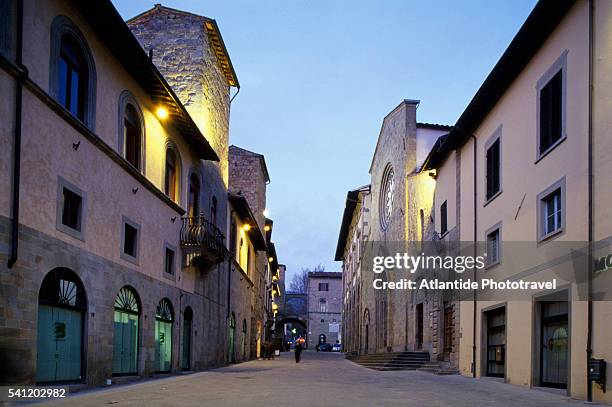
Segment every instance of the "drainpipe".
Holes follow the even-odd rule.
[[[477,247],[476,249],[477,241],[477,138],[472,134],[469,135],[473,140],[473,223],[474,257],[476,257]],[[477,354],[476,341],[477,327],[476,329],[477,317],[477,290],[473,290],[473,326],[472,361],[473,368],[472,373],[473,378],[477,378],[476,369],[476,358]],[[477,279],[476,268],[474,268],[474,280],[477,281]]]
[[[8,262],[8,268],[12,268],[15,264],[18,258],[19,218],[20,186],[21,145],[22,111],[22,107],[23,85],[28,75],[27,70],[23,63],[23,0],[17,1],[17,10],[16,51],[15,61],[19,69],[16,80],[15,101],[15,123],[13,160],[12,201],[10,252]]]
[[[593,25],[594,21],[594,0],[589,0],[589,101],[588,107],[589,111],[588,116],[588,254],[587,259],[588,263],[587,270],[588,274],[587,279],[587,300],[588,305],[587,312],[587,317],[588,321],[587,328],[587,346],[586,350],[587,362],[587,401],[592,403],[592,382],[589,375],[590,363],[592,356],[593,305],[592,296],[592,278],[593,272],[592,247],[594,235],[593,216],[593,135],[592,131],[593,107],[593,77],[594,29]]]

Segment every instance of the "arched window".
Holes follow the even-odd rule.
[[[246,319],[243,320],[242,333],[242,344],[241,348],[243,359],[247,359],[247,324]]]
[[[229,248],[230,252],[234,258],[235,258],[237,250],[237,237],[238,233],[236,221],[232,215],[231,223],[230,232],[230,243]]]
[[[211,203],[211,207],[210,222],[214,225],[216,225],[217,215],[217,199],[213,195]]]
[[[171,200],[177,203],[180,202],[178,198],[180,193],[179,183],[180,177],[180,162],[178,154],[176,150],[173,146],[167,146],[166,151],[165,174],[164,191]]]
[[[59,67],[58,78],[59,82],[58,89],[58,101],[75,116],[84,122],[86,89],[88,78],[88,72],[85,60],[82,52],[79,46],[72,36],[65,33],[61,40]]]
[[[96,76],[92,55],[83,35],[68,17],[58,15],[53,21],[51,26],[50,67],[50,93],[62,106],[91,129],[94,129],[94,120]]]
[[[142,167],[141,163],[142,149],[142,124],[136,109],[133,104],[127,104],[125,108],[124,119],[125,159],[136,168],[140,170]]]
[[[37,366],[36,381],[40,383],[51,382],[76,381],[82,381],[84,372],[82,363],[83,329],[85,311],[87,307],[84,288],[80,279],[73,271],[63,268],[57,268],[48,273],[43,280],[39,294],[38,319]]]
[[[172,351],[173,317],[174,315],[172,306],[169,300],[165,298],[158,303],[156,310],[155,331],[155,339],[156,343],[155,350],[155,358],[156,362],[155,366],[157,372],[171,372]]]
[[[200,215],[200,182],[196,174],[191,174],[189,182],[188,207],[188,217],[194,217]]]
[[[394,172],[391,164],[387,164],[386,168],[385,168],[381,182],[381,189],[379,199],[379,214],[381,229],[386,230],[391,222],[392,221],[393,205],[395,190]]]
[[[114,310],[113,375],[134,375],[138,373],[138,362],[139,324],[140,307],[138,298],[134,289],[128,286],[124,286],[119,291],[115,299]]]
[[[183,324],[182,351],[182,356],[181,360],[182,366],[182,370],[187,371],[191,369],[190,359],[191,353],[191,345],[192,327],[193,313],[192,308],[188,306],[185,310],[183,318],[184,319]]]

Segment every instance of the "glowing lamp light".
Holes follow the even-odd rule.
[[[264,209],[263,214],[265,217],[268,217],[270,213],[270,211],[268,209]]]
[[[275,275],[272,277],[272,281],[276,282],[277,280],[278,282],[278,277]]]
[[[265,225],[264,227],[264,231],[268,232],[269,230],[270,232],[271,228],[269,225]]]
[[[268,259],[269,262],[273,262],[274,261],[274,257],[270,256]]]
[[[275,303],[272,304],[272,309],[275,310],[277,310],[278,309],[278,305]]]
[[[168,117],[168,113],[167,109],[162,106],[159,106],[156,111],[156,115],[160,120],[164,120]]]
[[[245,231],[249,231],[251,228],[252,227],[248,224],[244,224],[246,225],[243,225],[243,230]]]

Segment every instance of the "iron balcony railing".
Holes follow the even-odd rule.
[[[180,235],[181,248],[194,252],[200,252],[203,257],[209,260],[215,260],[219,262],[225,258],[226,250],[224,243],[224,236],[219,229],[202,215],[191,217],[183,217]]]

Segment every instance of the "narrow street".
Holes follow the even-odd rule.
[[[292,354],[286,353],[272,361],[252,361],[219,369],[182,376],[153,380],[136,384],[76,393],[68,399],[43,404],[55,406],[145,406],[149,407],[175,405],[188,406],[295,406],[397,406],[455,406],[459,405],[482,406],[507,406],[536,407],[578,405],[583,403],[561,395],[504,384],[488,380],[475,380],[458,376],[436,376],[428,373],[413,371],[377,372],[360,366],[346,360],[341,354],[307,352],[303,354],[302,362],[296,366]]]

